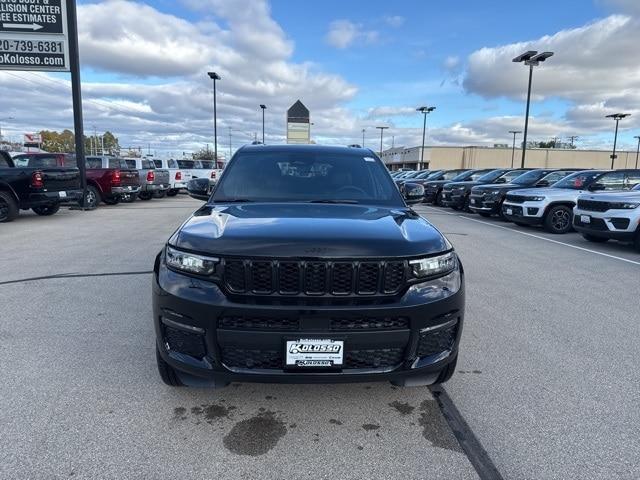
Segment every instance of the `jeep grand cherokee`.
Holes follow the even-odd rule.
[[[174,233],[156,259],[153,278],[153,307],[159,374],[168,385],[200,385],[223,386],[232,381],[289,382],[344,382],[389,380],[398,385],[424,385],[447,381],[455,370],[464,313],[464,278],[462,266],[450,243],[434,226],[407,207],[382,162],[368,149],[295,145],[243,147],[235,154],[206,203]]]

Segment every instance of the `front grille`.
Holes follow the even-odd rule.
[[[425,332],[420,334],[417,352],[417,357],[424,357],[434,355],[453,348],[456,336],[457,325],[454,325],[448,328],[431,332]]]
[[[520,204],[525,202],[526,200],[527,202],[527,197],[518,195],[508,194],[505,196],[507,202]]]
[[[206,355],[206,352],[203,335],[187,332],[164,325],[164,341],[168,346],[170,351],[176,352],[188,355],[196,358],[201,359]]]
[[[262,350],[246,349],[235,347],[223,347],[221,350],[222,361],[227,367],[236,368],[259,369],[267,369],[280,370],[284,369],[284,361],[283,352],[278,350]],[[343,369],[382,368],[394,367],[400,364],[403,360],[404,348],[389,348],[387,349],[379,349],[345,350]]]
[[[218,328],[237,330],[299,330],[299,320],[296,318],[282,318],[260,317],[251,317],[229,316],[218,319]]]
[[[579,209],[587,211],[606,212],[610,207],[608,202],[579,199],[577,203]]]
[[[595,218],[591,217],[590,222],[588,223],[583,223],[581,220],[579,214],[574,217],[574,224],[577,226],[594,230],[601,231],[607,231],[609,230],[606,224],[603,219]]]
[[[382,318],[332,318],[330,321],[330,329],[333,330],[343,331],[362,330],[380,330],[403,329],[409,329],[409,319],[405,317],[384,317]]]
[[[390,348],[388,349],[383,349],[349,350],[345,352],[344,364],[345,368],[380,368],[396,366],[402,362],[404,352],[402,348]]]
[[[260,295],[309,296],[388,295],[398,294],[405,285],[407,266],[406,261],[398,260],[361,262],[357,261],[294,261],[225,259],[224,264],[224,284],[231,293]]]
[[[256,369],[282,369],[284,361],[282,352],[278,350],[261,350],[245,349],[234,347],[223,347],[221,351],[222,361],[228,367]]]

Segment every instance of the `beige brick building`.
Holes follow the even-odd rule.
[[[512,148],[464,147],[434,147],[425,147],[422,168],[437,169],[472,168],[507,167],[512,166]],[[525,167],[609,168],[611,167],[611,151],[597,150],[543,149],[527,149]],[[406,148],[399,147],[390,149],[384,151],[381,158],[388,168],[394,170],[401,168],[419,168],[421,147]],[[615,168],[635,168],[636,162],[636,152],[621,151],[616,153]],[[520,149],[515,149],[514,166],[519,167],[522,153]]]

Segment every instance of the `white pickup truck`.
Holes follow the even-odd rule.
[[[172,159],[152,159],[157,168],[165,169],[169,171],[170,188],[167,192],[167,196],[175,196],[181,189],[186,189],[188,181],[192,178],[190,169],[183,168],[179,165],[178,160]]]

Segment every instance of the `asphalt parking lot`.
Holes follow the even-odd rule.
[[[28,214],[0,228],[0,303],[0,374],[4,382],[0,395],[0,478],[479,478],[428,388],[395,388],[388,384],[300,385],[233,384],[222,390],[172,389],[163,385],[156,372],[151,316],[149,272],[156,254],[171,233],[200,203],[180,195],[172,199],[101,208],[93,212],[63,210],[51,219]],[[636,432],[640,421],[638,314],[640,255],[618,243],[591,245],[574,234],[559,237],[449,210],[420,206],[415,208],[444,232],[461,255],[467,274],[467,313],[457,373],[444,388],[504,478],[640,478],[640,441]]]

